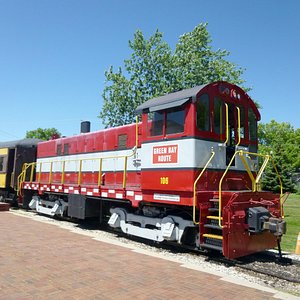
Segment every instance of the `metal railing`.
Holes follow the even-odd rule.
[[[225,112],[226,120],[225,118],[226,124],[226,129],[225,127],[226,133],[226,138],[224,142],[225,146],[226,145],[229,139],[229,120],[228,109],[228,105],[227,103],[223,103],[225,104]]]
[[[52,184],[53,171],[53,165],[61,163],[61,169],[60,171],[61,175],[60,184],[65,184],[66,164],[71,163],[79,163],[79,167],[77,172],[77,183],[79,187],[82,184],[83,162],[90,161],[99,161],[98,166],[98,175],[97,182],[98,186],[101,186],[102,179],[103,173],[103,160],[118,159],[124,159],[123,169],[122,187],[126,189],[127,177],[127,170],[128,158],[136,154],[138,146],[138,117],[136,117],[136,134],[135,145],[133,149],[131,154],[127,155],[116,155],[94,158],[71,159],[61,160],[55,160],[39,162],[29,163],[25,163],[22,168],[22,171],[18,177],[18,185],[17,191],[19,195],[21,190],[22,184],[25,180],[28,173],[28,169],[30,168],[30,182],[33,182],[33,175],[36,169],[37,175],[37,182],[40,183],[43,168],[46,164],[50,164],[49,169],[49,173],[48,184]]]
[[[196,221],[196,187],[198,182],[205,171],[209,164],[213,158],[215,154],[212,147],[211,151],[211,155],[209,159],[200,173],[196,179],[193,186],[193,220],[194,224],[198,224],[200,223]]]
[[[219,226],[223,227],[221,223],[222,211],[222,184],[225,177],[234,160],[237,155],[239,156],[243,164],[252,183],[252,190],[253,192],[258,191],[260,191],[260,183],[261,177],[270,159],[277,176],[280,186],[280,198],[281,200],[283,195],[283,190],[282,181],[277,169],[277,168],[273,159],[270,155],[266,155],[240,150],[239,150],[234,153],[228,165],[219,182],[219,212],[218,216]],[[250,167],[249,166],[244,156],[246,155],[250,155],[258,157],[263,157],[264,161],[262,165],[257,173],[256,177],[254,177]],[[282,203],[280,199],[280,209],[281,217],[282,215]]]
[[[34,163],[24,163],[22,167],[22,171],[21,172],[17,178],[17,187],[16,191],[18,196],[21,196],[22,183],[26,180],[27,172],[30,167],[30,182],[34,181],[33,180],[34,173],[36,164],[36,162],[32,162]]]

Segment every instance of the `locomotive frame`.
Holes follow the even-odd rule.
[[[271,157],[266,154],[261,168],[255,172],[258,160],[257,147],[257,122],[261,117],[252,99],[238,86],[226,82],[220,81],[165,95],[148,101],[138,107],[136,113],[142,115],[142,122],[40,143],[39,142],[36,162],[25,164],[18,183],[21,205],[51,216],[58,215],[81,219],[98,216],[101,222],[107,222],[111,227],[120,229],[125,233],[160,242],[165,241],[173,241],[196,248],[221,251],[226,258],[233,258],[275,247],[286,229],[282,208],[282,187],[280,176],[281,194],[277,195],[260,189],[260,179],[269,160],[278,171]]]

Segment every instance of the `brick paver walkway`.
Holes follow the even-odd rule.
[[[0,212],[0,299],[124,299],[244,299],[273,299],[273,294],[223,281],[217,276],[182,267],[178,263],[137,253],[126,248],[94,240],[87,236],[80,235],[58,227],[13,214],[9,212]]]

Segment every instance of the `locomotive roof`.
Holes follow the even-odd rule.
[[[196,95],[208,84],[204,84],[206,85],[197,86],[187,89],[157,97],[149,100],[142,104],[138,106],[136,110],[136,114],[141,114],[143,110],[148,110],[151,112],[169,108],[174,107],[180,106],[186,102],[191,98],[196,97]]]
[[[0,142],[0,148],[14,148],[18,146],[29,147],[35,146],[40,142],[43,140],[32,138],[25,138],[27,139],[16,140],[14,141]]]

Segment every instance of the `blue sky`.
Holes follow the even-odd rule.
[[[149,1],[131,0],[0,0],[0,99],[1,103],[0,134],[0,141],[19,139],[24,137],[27,130],[54,127],[67,136],[79,133],[80,120],[90,120],[94,131],[102,128],[101,121],[97,118],[102,104],[101,94],[104,87],[104,73],[110,65],[117,67],[123,65],[123,60],[130,57],[129,41],[136,30],[140,29],[147,38],[157,29],[164,33],[164,40],[174,49],[180,35],[193,30],[197,24],[207,22],[214,49],[220,48],[230,51],[229,60],[246,69],[243,77],[252,90],[249,94],[262,105],[261,116],[264,123],[274,119],[279,122],[289,122],[296,128],[300,128],[300,1],[258,0],[245,1],[237,0],[213,0],[209,1],[197,0],[155,0]]]

